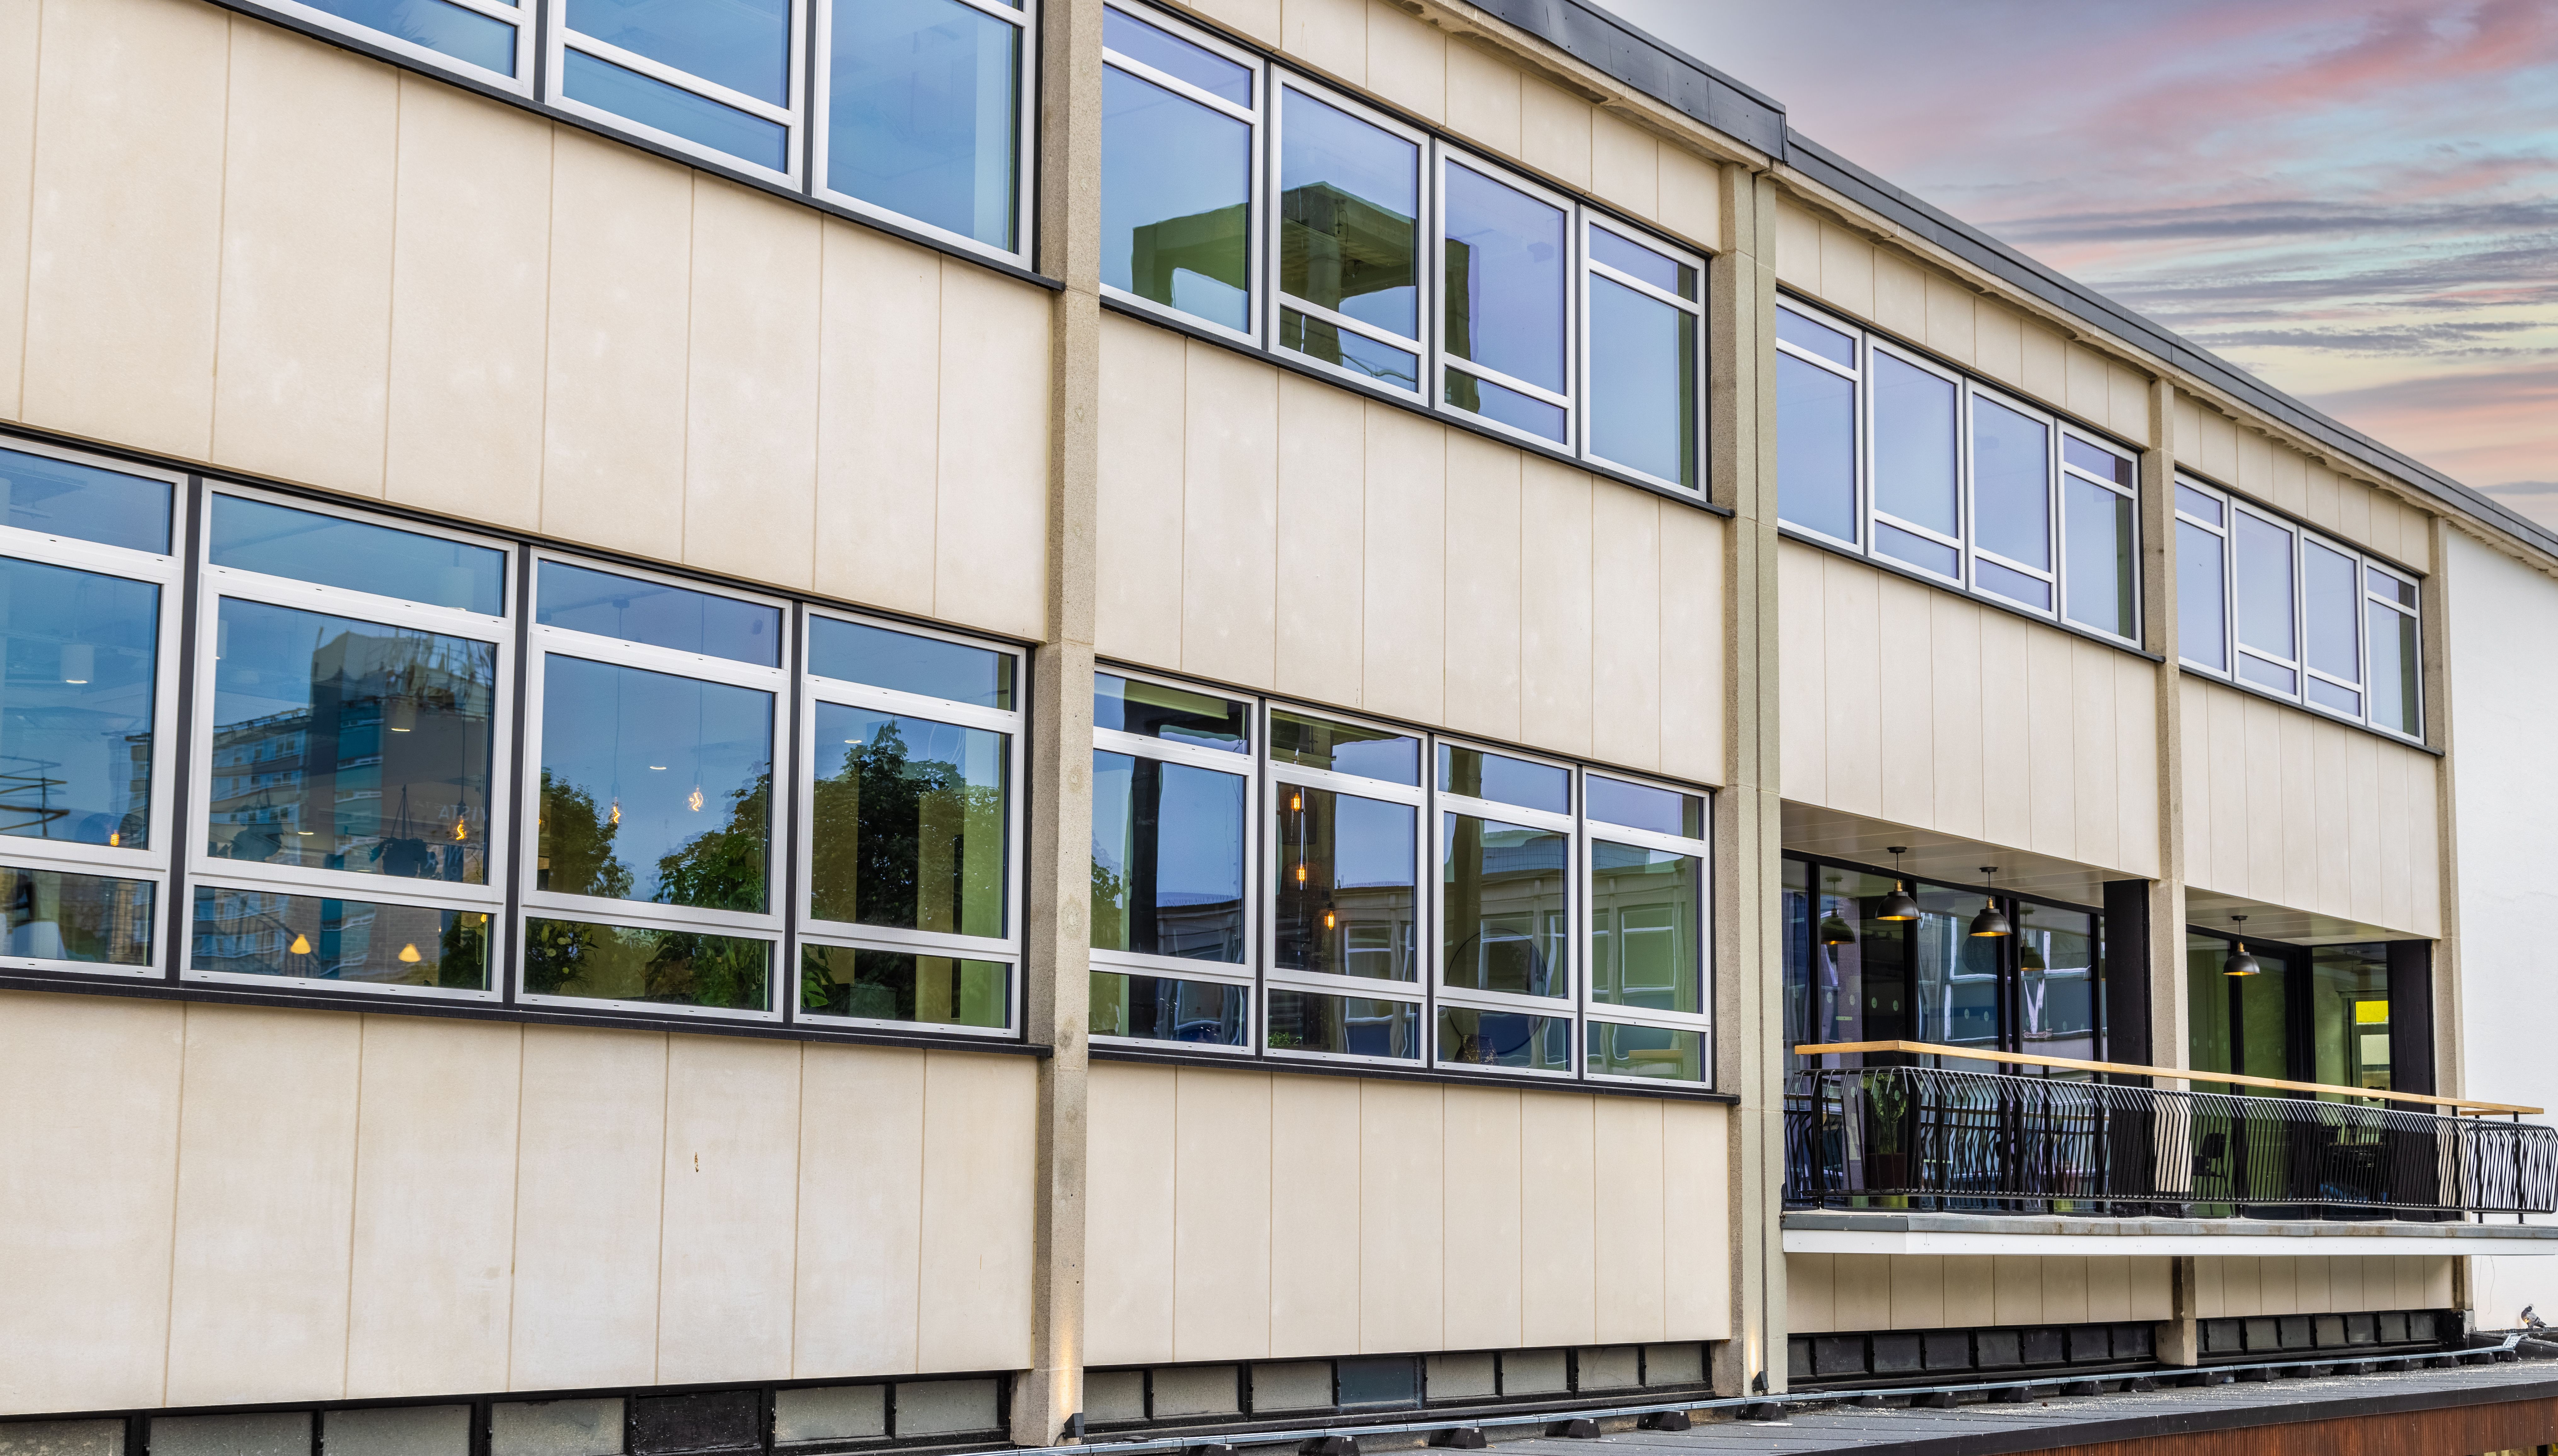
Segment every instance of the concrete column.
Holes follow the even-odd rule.
[[[2186,926],[2184,755],[2182,726],[2174,481],[2177,441],[2174,385],[2157,378],[2150,383],[2150,442],[2139,463],[2143,646],[2165,659],[2157,669],[2156,762],[2159,779],[2158,846],[2159,876],[2148,907],[2149,922],[2151,1065],[2187,1067],[2189,1040],[2185,954]]]
[[[2438,797],[2440,929],[2432,960],[2435,1092],[2439,1095],[2464,1096],[2467,1089],[2462,1033],[2460,881],[2458,871],[2457,755],[2452,751],[2456,728],[2449,710],[2450,615],[2456,607],[2457,585],[2449,571],[2454,528],[2447,517],[2431,517],[2432,572],[2419,588],[2421,675],[2426,742],[2444,751],[2436,761],[2435,785]]]
[[[1032,1368],[1018,1380],[1011,1404],[1011,1438],[1023,1446],[1055,1443],[1082,1408],[1086,1151],[1091,721],[1097,515],[1101,14],[1100,0],[1046,0],[1040,28],[1039,262],[1043,271],[1066,284],[1053,307],[1045,635],[1033,654],[1029,701],[1027,885],[1024,926],[1025,1023],[1029,1038],[1054,1049],[1040,1065],[1036,1147]]]
[[[1713,499],[1732,508],[1726,598],[1725,788],[1716,801],[1715,850],[1720,881],[1715,932],[1717,1086],[1737,1095],[1726,1183],[1734,1241],[1730,1275],[1732,1339],[1716,1349],[1712,1377],[1719,1394],[1785,1389],[1784,1265],[1778,1222],[1783,1179],[1782,1004],[1777,887],[1779,835],[1775,397],[1772,382],[1775,313],[1775,184],[1766,176],[1728,165],[1722,171],[1721,203],[1730,250],[1710,267],[1710,427]]]

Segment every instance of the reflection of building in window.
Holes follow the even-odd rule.
[[[1241,292],[1247,291],[1249,204],[1238,203],[1207,211],[1139,225],[1132,229],[1131,291],[1145,298],[1168,302],[1175,298],[1174,275],[1184,271]]]

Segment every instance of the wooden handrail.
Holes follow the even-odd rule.
[[[1802,1045],[1792,1048],[1797,1055],[1885,1052],[1945,1056],[1970,1060],[2043,1066],[2064,1069],[2333,1094],[2364,1099],[2421,1104],[2453,1108],[2454,1115],[2473,1114],[2542,1115],[2544,1109],[2401,1092],[2373,1090],[2197,1070],[2113,1063],[1898,1040]]]

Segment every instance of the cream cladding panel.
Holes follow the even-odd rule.
[[[1788,1332],[1798,1334],[1894,1329],[1915,1330],[2026,1324],[2069,1324],[2165,1320],[2172,1316],[2171,1259],[2161,1257],[1906,1256],[1797,1253],[1785,1256]]]
[[[1026,636],[1041,634],[1046,511],[1048,298],[1044,291],[465,91],[192,0],[20,0],[0,18],[0,419],[363,497],[386,498],[494,524]]]
[[[2157,874],[2156,668],[2139,657],[1790,540],[1778,548],[1782,793],[1791,800],[1960,837],[1994,842],[2140,876]]]
[[[530,1390],[793,1376],[814,1379],[1018,1368],[1028,1362],[1034,1064],[1027,1057],[18,993],[0,993],[0,1089],[14,1113],[0,1128],[0,1238],[16,1272],[0,1313],[0,1414],[213,1402],[433,1396],[461,1390]]]
[[[1718,1106],[1527,1090],[1098,1062],[1092,1070],[1089,1227],[1087,1360],[1093,1367],[1569,1343],[1717,1339],[1726,1336],[1724,1200],[1706,1187],[1725,1164],[1725,1110]]]
[[[2195,887],[2426,938],[2441,933],[2438,761],[2419,749],[2189,674],[2181,681],[2188,880]]]
[[[1144,324],[1113,316],[1103,319],[1098,648],[1106,657],[1708,783],[1721,778],[1723,520],[1700,510]]]
[[[2364,481],[2339,472],[2319,461],[2249,429],[2182,391],[2175,398],[2178,464],[2291,514],[2349,543],[2422,572],[2433,570],[2430,516]]]

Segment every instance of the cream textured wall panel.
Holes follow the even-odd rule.
[[[1354,87],[1365,84],[1367,0],[1281,0],[1282,26],[1280,48],[1285,53]]]
[[[1440,722],[1444,709],[1446,455],[1446,429],[1386,405],[1365,405],[1366,522],[1363,660],[1365,671],[1359,705],[1382,713],[1423,722]]]
[[[1521,85],[1522,139],[1520,161],[1571,188],[1588,190],[1592,185],[1591,170],[1593,107],[1588,102],[1533,77],[1523,75]]]
[[[1276,47],[1282,39],[1282,0],[1186,0],[1187,8],[1205,17],[1213,23],[1265,46]]]
[[[678,1036],[668,1038],[666,1116],[657,1342],[658,1380],[666,1385],[756,1380],[788,1367],[792,1353],[795,1226],[780,1212],[797,1204],[800,1106],[802,1043],[777,1040]],[[763,1116],[740,1117],[743,1109],[762,1110]]]
[[[1523,1155],[1522,1228],[1538,1232],[1521,1266],[1522,1340],[1527,1345],[1587,1344],[1597,1339],[1595,1245],[1579,1231],[1597,1228],[1599,1177],[1592,1098],[1534,1091],[1523,1093],[1521,1126]]]
[[[933,607],[936,492],[916,488],[916,482],[939,478],[938,432],[915,428],[915,422],[938,418],[940,407],[940,255],[851,223],[828,221],[823,226],[814,583],[820,591],[927,615]]]
[[[668,1053],[665,1036],[532,1025],[524,1031],[510,1388],[536,1390],[653,1384],[656,1378],[658,1288]]]
[[[934,614],[943,618],[1035,639],[1044,634],[1047,507],[1050,296],[1044,291],[955,259],[941,259],[942,321]]]
[[[1166,1151],[1175,1146],[1177,1069],[1095,1061],[1089,1076],[1085,1334],[1088,1361],[1092,1366],[1173,1361],[1173,1319],[1177,1270],[1167,1252],[1174,1250],[1177,1223],[1176,1164]]]
[[[1447,601],[1445,658],[1446,718],[1450,728],[1511,741],[1521,738],[1520,650],[1525,621],[1521,596],[1525,569],[1521,519],[1521,454],[1469,434],[1448,435],[1448,468],[1461,505],[1447,514],[1445,561]]]
[[[1599,484],[1591,475],[1533,456],[1522,461],[1522,535],[1521,725],[1523,741],[1562,752],[1586,754],[1592,750],[1595,698],[1592,651],[1595,611],[1592,497]]]
[[[1270,1256],[1271,1186],[1278,1174],[1271,1159],[1271,1078],[1256,1072],[1184,1071],[1176,1083],[1173,1150],[1176,1163],[1175,1189],[1173,1336],[1175,1361],[1267,1356],[1270,1337],[1269,1294],[1275,1272]]]
[[[1356,1192],[1360,1214],[1359,1352],[1372,1353],[1429,1349],[1442,1344],[1445,1279],[1442,1201],[1448,1181],[1444,1160],[1443,1088],[1435,1084],[1375,1081],[1361,1083],[1359,1183]]]
[[[1602,1215],[1594,1237],[1596,1337],[1605,1344],[1667,1340],[1665,1246],[1673,1221],[1665,1196],[1664,1164],[1670,1152],[1664,1137],[1664,1104],[1646,1099],[1604,1097],[1593,1100],[1595,1146],[1602,1180],[1598,1200]]]
[[[1604,109],[1594,112],[1592,139],[1592,192],[1637,217],[1651,220],[1659,215],[1660,154],[1663,148],[1654,135]]]
[[[1804,291],[1816,299],[1824,297],[1819,219],[1805,209],[1779,199],[1776,206],[1775,264],[1779,283]]]
[[[808,305],[819,294],[822,225],[812,212],[775,207],[768,197],[737,185],[698,177],[694,186],[691,369],[687,385],[685,559],[696,566],[803,590],[812,585],[820,313]]]
[[[0,999],[0,1249],[9,1250],[8,1297],[0,1300],[0,1414],[147,1406],[163,1400],[186,1006],[177,1002],[10,993]]]
[[[1856,319],[1872,319],[1875,306],[1876,251],[1874,244],[1860,234],[1823,219],[1817,223],[1819,299]]]
[[[1721,251],[1720,165],[1666,142],[1660,148],[1661,225],[1700,248]]]
[[[926,1053],[924,1146],[927,1150],[923,1184],[919,1363],[927,1372],[1025,1369],[1030,1359],[1032,1217],[1037,1067],[1030,1057],[933,1050]]]
[[[921,1272],[913,1259],[881,1257],[881,1252],[915,1250],[921,1245],[924,1052],[878,1047],[810,1044],[804,1046],[800,1102],[796,1284],[791,1374],[800,1379],[903,1373],[919,1371],[916,1342]]]
[[[1360,1172],[1361,1084],[1346,1077],[1273,1075],[1270,1148],[1273,1166],[1271,1258],[1273,1263],[1270,1352],[1274,1358],[1329,1356],[1358,1349],[1360,1264],[1353,1252],[1359,1245],[1362,1208],[1354,1195]]]
[[[1443,1197],[1445,1321],[1443,1339],[1448,1348],[1500,1349],[1521,1346],[1520,1287],[1516,1279],[1485,1276],[1485,1271],[1518,1268],[1526,1251],[1521,1199],[1524,1171],[1520,1106],[1522,1093],[1512,1088],[1446,1088],[1444,1096],[1445,1157],[1452,1168],[1464,1170],[1462,1180],[1451,1182]]]
[[[1194,344],[1187,348],[1182,447],[1181,661],[1186,667],[1221,681],[1267,683],[1274,677],[1276,644],[1273,616],[1281,590],[1276,576],[1278,370],[1229,350]]]
[[[1458,39],[1446,49],[1446,123],[1453,133],[1505,159],[1517,158],[1521,143],[1521,74],[1514,66],[1477,46]]]
[[[1277,609],[1275,686],[1281,691],[1340,706],[1358,705],[1364,680],[1365,566],[1364,557],[1363,402],[1346,392],[1305,378],[1280,378],[1279,524],[1276,543],[1277,579],[1289,585],[1285,610]]]
[[[33,196],[41,3],[18,3],[0,11],[0,418],[16,419],[20,416],[27,295],[25,287]]]
[[[1664,567],[1660,557],[1659,515],[1665,507],[1657,496],[1620,488],[1593,488],[1593,643],[1594,754],[1610,762],[1646,765],[1659,763],[1662,692],[1660,610]]]
[[[1096,531],[1096,639],[1103,653],[1143,662],[1177,666],[1182,660],[1185,542],[1185,454],[1187,340],[1175,333],[1105,313],[1101,320],[1099,453]],[[1338,550],[1355,564],[1358,538],[1354,531],[1347,542],[1329,542],[1328,559]],[[1282,482],[1293,480],[1282,456]],[[1323,511],[1310,524],[1334,519]],[[1279,555],[1286,557],[1286,537],[1281,538]]]
[[[1365,23],[1365,71],[1367,88],[1398,109],[1435,124],[1445,121],[1448,77],[1446,36],[1435,27],[1378,0],[1367,0]]]

